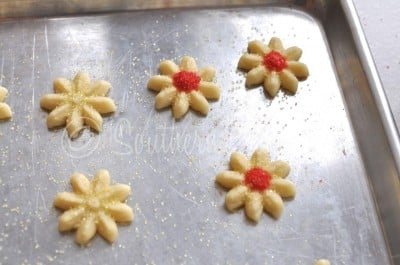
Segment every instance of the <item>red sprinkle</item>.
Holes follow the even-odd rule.
[[[196,73],[187,71],[181,71],[173,75],[173,84],[179,91],[189,93],[193,90],[198,90],[199,82],[200,84],[201,79]]]
[[[262,191],[268,188],[270,184],[271,176],[269,173],[260,168],[253,168],[246,172],[245,177],[245,184],[251,188],[251,189],[259,191]]]
[[[266,68],[271,71],[274,71],[279,72],[286,68],[287,66],[286,60],[280,53],[275,51],[271,51],[263,56],[263,63]]]

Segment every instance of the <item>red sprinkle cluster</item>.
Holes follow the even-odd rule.
[[[245,184],[251,188],[252,190],[263,191],[269,187],[271,179],[271,175],[267,172],[260,168],[253,168],[251,169],[245,173],[245,181],[244,179]]]
[[[187,71],[181,71],[173,75],[173,84],[179,91],[189,93],[194,90],[198,90],[199,82],[200,84],[201,79],[196,73]]]
[[[271,71],[274,71],[279,72],[286,68],[287,67],[287,63],[285,58],[278,52],[274,51],[272,51],[263,56],[263,63],[266,68]]]

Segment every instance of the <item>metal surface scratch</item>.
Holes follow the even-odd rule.
[[[49,51],[48,34],[47,29],[47,25],[46,23],[44,28],[45,44],[46,48],[47,60],[48,68],[51,74],[50,56]]]

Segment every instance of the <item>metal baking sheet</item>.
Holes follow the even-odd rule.
[[[348,21],[352,8],[342,4],[328,4],[322,9],[308,10],[306,4],[287,4],[228,8],[150,10],[71,17],[14,19],[0,22],[1,84],[10,90],[7,102],[15,112],[12,121],[0,123],[0,264],[313,264],[316,258],[328,258],[334,264],[399,264],[399,253],[395,245],[399,233],[388,230],[399,228],[396,199],[398,188],[396,134],[390,131],[391,119],[386,114],[384,97],[380,97],[368,64],[369,58],[360,56],[362,42],[354,37],[354,25]],[[51,204],[57,192],[70,190],[69,177],[75,170],[91,177],[101,168],[109,169],[113,181],[129,184],[134,192],[127,203],[134,208],[135,220],[130,226],[119,226],[119,239],[111,246],[97,235],[86,249],[74,244],[74,233],[58,233],[56,220],[60,214]],[[293,166],[289,179],[296,183],[298,191],[296,198],[285,202],[285,212],[278,221],[264,214],[257,226],[248,221],[242,210],[232,214],[223,207],[226,191],[213,182],[217,173],[227,169],[230,153],[240,150],[249,156],[258,147],[267,147],[273,159],[285,159]],[[78,139],[70,141],[64,129],[48,130],[45,121],[48,114],[39,107],[40,97],[52,91],[52,81],[57,77],[73,78],[74,74],[85,69],[93,79],[105,79],[114,85],[109,95],[118,105],[118,112],[105,118],[103,132],[98,134],[85,130]],[[213,66],[217,69],[216,80],[222,90],[221,100],[212,103],[208,117],[202,117],[191,111],[181,121],[173,121],[170,110],[158,111],[154,109],[155,94],[146,88],[148,77],[158,73],[158,63],[164,59],[179,61],[184,54],[195,57],[199,66]],[[301,61],[307,63],[311,74],[308,79],[300,83],[298,93],[293,96],[280,92],[274,100],[266,96],[261,87],[246,90],[244,73],[236,69],[238,60],[246,49],[248,41],[255,39],[267,41],[273,36],[280,37],[286,47],[296,45],[304,49]]]

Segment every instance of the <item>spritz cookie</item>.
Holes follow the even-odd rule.
[[[134,218],[132,209],[124,202],[127,198],[131,191],[129,185],[120,184],[110,185],[110,176],[108,170],[100,170],[90,182],[82,173],[76,173],[71,176],[70,181],[74,192],[62,192],[57,194],[53,202],[55,207],[65,211],[60,217],[58,228],[61,232],[77,229],[75,241],[81,245],[86,245],[94,236],[97,232],[105,239],[111,243],[115,241],[118,235],[118,231],[116,222],[130,223]]]
[[[242,55],[237,66],[241,69],[248,71],[246,78],[246,86],[250,87],[262,84],[270,96],[274,97],[281,87],[294,94],[297,90],[298,86],[298,80],[306,79],[309,74],[308,68],[305,64],[298,61],[302,54],[302,50],[298,47],[294,46],[286,49],[283,48],[282,41],[278,38],[272,37],[268,45],[258,40],[255,40],[248,43],[248,53]]]
[[[209,111],[209,104],[207,99],[216,100],[220,98],[220,90],[217,84],[213,83],[212,81],[215,75],[215,69],[211,67],[206,67],[199,70],[193,57],[185,56],[181,59],[180,66],[176,65],[173,61],[167,60],[162,61],[159,66],[160,75],[156,75],[151,77],[148,82],[148,88],[157,92],[159,92],[156,97],[155,102],[156,109],[162,109],[172,105],[173,118],[178,119],[184,116],[190,107],[202,115],[207,115]]]
[[[102,128],[103,120],[101,114],[103,114],[115,112],[116,108],[114,101],[106,96],[112,84],[102,80],[92,82],[86,72],[80,72],[75,77],[73,81],[68,80],[64,78],[57,78],[54,82],[54,88],[55,94],[47,94],[42,97],[40,101],[40,106],[44,109],[51,111],[48,116],[47,121],[48,128],[52,128],[62,126],[66,124],[67,131],[70,138],[76,138],[79,134],[85,124],[94,130],[99,132]]]
[[[263,210],[268,213],[274,218],[278,218],[281,214],[284,208],[282,198],[294,197],[296,193],[295,185],[289,180],[285,179],[290,171],[290,166],[285,161],[271,161],[267,150],[259,148],[254,153],[249,161],[243,153],[235,152],[231,155],[230,162],[231,170],[219,173],[216,177],[216,182],[225,188],[229,190],[225,198],[225,206],[229,211],[233,211],[244,206],[246,215],[255,222],[259,221]]]

